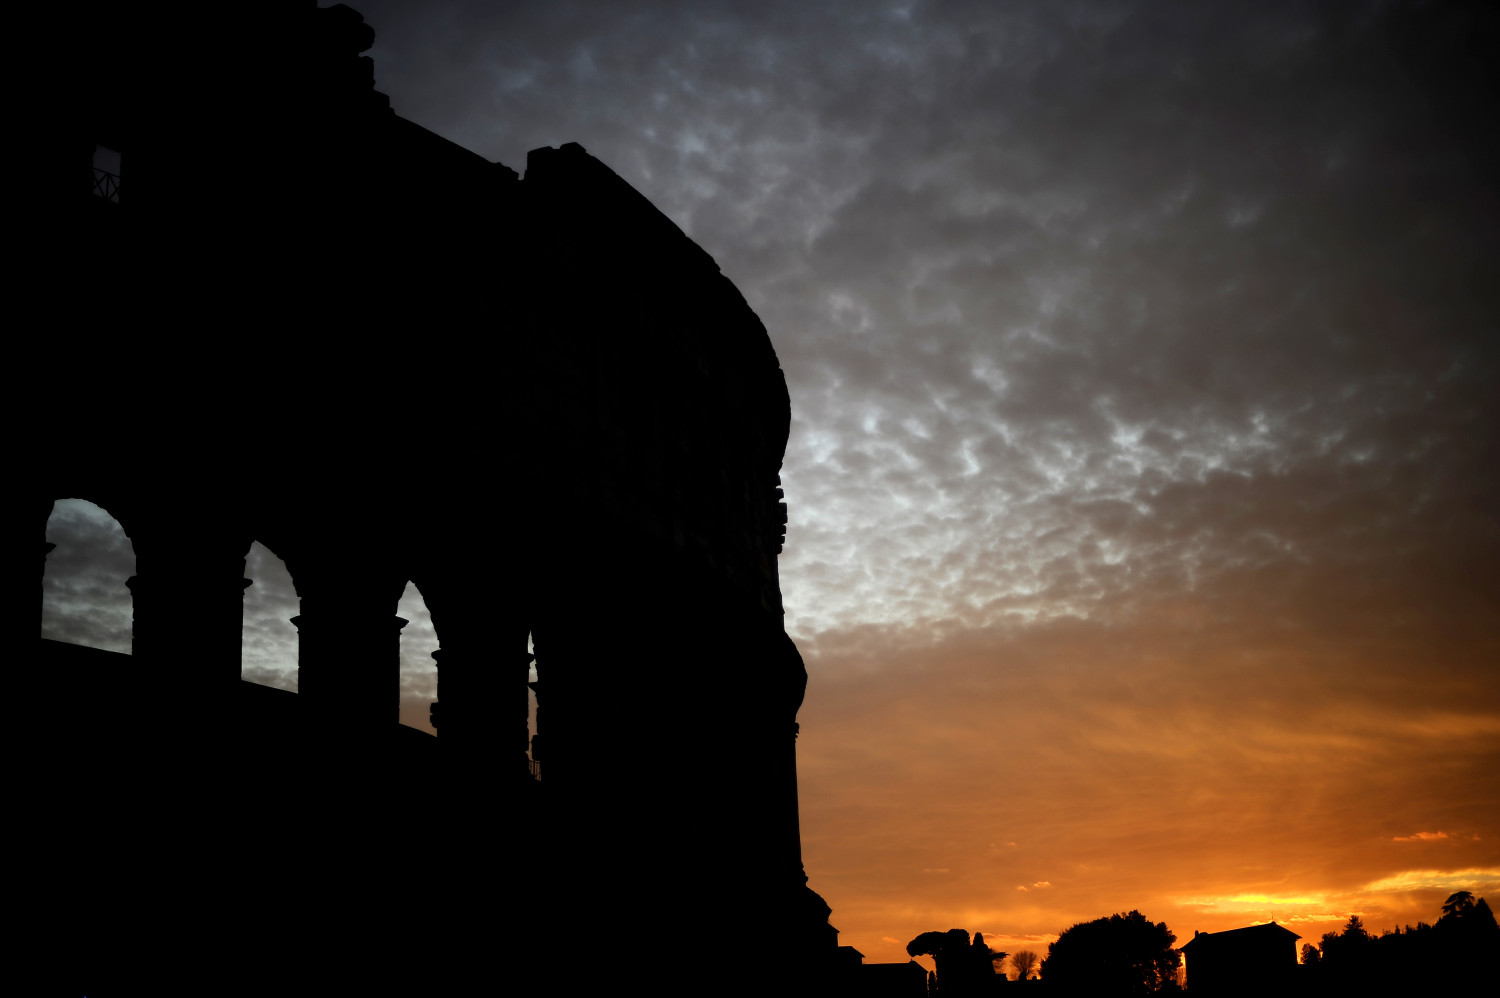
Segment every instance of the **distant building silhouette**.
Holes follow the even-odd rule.
[[[1300,936],[1274,922],[1214,933],[1195,932],[1194,938],[1182,947],[1186,963],[1187,989],[1196,996],[1244,996],[1286,993],[1292,989],[1298,965],[1296,943]]]
[[[858,972],[857,985],[849,989],[848,994],[857,995],[861,998],[925,998],[928,992],[927,970],[915,961],[903,963],[886,963],[862,964]]]
[[[747,990],[816,991],[839,964],[827,905],[805,885],[798,824],[795,743],[806,670],[784,628],[777,565],[787,517],[778,475],[791,419],[786,384],[765,329],[712,259],[628,184],[575,144],[532,151],[523,178],[396,115],[373,85],[371,28],[349,7],[284,2],[166,14],[90,3],[31,16],[58,58],[33,114],[31,261],[22,283],[72,331],[49,343],[37,378],[55,385],[58,400],[22,451],[35,531],[60,497],[86,497],[118,519],[135,548],[133,656],[43,642],[29,744],[38,752],[25,789],[40,937],[58,974],[91,995],[141,986],[256,992],[293,973],[330,991],[464,991],[475,973],[523,965],[530,993],[568,992],[605,974],[583,950],[649,951],[656,993],[697,993],[726,969],[718,931],[772,941],[776,970],[746,960],[735,976]],[[240,682],[245,554],[255,540],[285,560],[300,599],[297,695]],[[400,597],[409,581],[419,587],[439,635],[437,739],[398,725]],[[541,732],[527,745],[528,636],[534,643]],[[605,925],[624,942],[579,943]]]

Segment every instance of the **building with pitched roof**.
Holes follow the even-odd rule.
[[[1290,986],[1297,968],[1296,940],[1301,936],[1273,922],[1213,933],[1195,932],[1194,938],[1181,948],[1186,960],[1187,988],[1191,993],[1208,997],[1271,994]]]

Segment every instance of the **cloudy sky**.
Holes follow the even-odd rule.
[[[792,518],[781,563],[788,623],[811,673],[799,744],[805,865],[847,942],[875,961],[905,960],[903,943],[926,929],[983,931],[999,949],[1038,948],[1076,922],[1134,908],[1187,937],[1275,918],[1312,941],[1356,912],[1374,929],[1436,918],[1443,897],[1461,887],[1500,901],[1500,409],[1497,405],[1500,221],[1492,124],[1494,15],[1417,3],[986,2],[404,3],[355,2],[376,30],[376,80],[399,114],[520,171],[529,149],[577,140],[649,198],[717,259],[767,325],[790,384],[794,420],[783,476]],[[47,633],[127,649],[129,544],[85,506],[68,503],[54,515],[52,568]],[[257,545],[247,575],[246,676],[284,686],[293,679],[295,600],[282,567]],[[420,723],[431,692],[431,622],[412,590],[403,604],[408,723]],[[752,951],[768,941],[724,912],[725,941]]]

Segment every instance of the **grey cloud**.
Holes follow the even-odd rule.
[[[124,582],[136,571],[133,546],[116,521],[100,508],[84,500],[66,499],[56,502],[47,525],[47,540],[57,546],[47,556],[42,583],[42,637],[127,653],[131,650],[132,601]]]
[[[431,616],[417,587],[409,583],[397,608],[398,615],[409,621],[402,629],[400,641],[401,656],[400,709],[402,723],[430,731],[429,705],[437,699],[437,666],[430,654],[440,647]]]
[[[253,583],[245,592],[242,634],[242,678],[265,685],[296,690],[296,627],[289,622],[299,611],[299,603],[293,582],[284,561],[258,542],[251,544],[246,561],[246,575]]]

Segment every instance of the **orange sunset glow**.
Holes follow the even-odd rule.
[[[1136,909],[1178,938],[1275,921],[1313,944],[1357,914],[1372,933],[1433,921],[1456,890],[1500,904],[1500,170],[1490,104],[1494,23],[1460,4],[991,3],[421,4],[351,1],[375,29],[376,84],[400,114],[496,162],[525,164],[527,150],[577,140],[648,198],[715,259],[765,325],[788,384],[793,422],[780,478],[790,516],[779,565],[786,623],[809,673],[796,749],[803,865],[845,943],[873,962],[902,962],[918,933],[961,927],[1000,951],[1045,950],[1072,924]],[[49,523],[44,637],[129,651],[131,542],[97,506],[67,500]],[[246,567],[244,678],[294,689],[297,601],[283,563],[257,543]],[[427,730],[437,639],[419,592],[402,600],[403,722]],[[501,566],[493,515],[482,496],[455,500],[444,537]],[[701,899],[726,948],[774,956],[774,940]],[[392,457],[392,488],[432,487],[421,454]],[[673,607],[663,605],[632,647],[673,641]],[[247,413],[275,410],[271,374],[244,389]],[[271,474],[266,439],[246,446],[248,474]],[[499,440],[482,439],[503,472],[530,488]]]

